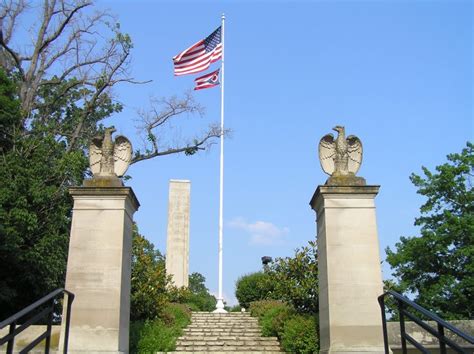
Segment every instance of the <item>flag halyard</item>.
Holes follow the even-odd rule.
[[[199,41],[182,52],[173,57],[174,71],[175,76],[178,76],[197,73],[205,70],[209,68],[210,64],[220,59],[221,59],[223,50],[222,45],[222,36],[221,25],[205,39]]]

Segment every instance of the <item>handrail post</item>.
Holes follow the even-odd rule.
[[[64,292],[67,296],[67,300],[66,321],[65,330],[64,349],[63,354],[67,354],[68,350],[69,333],[70,323],[71,311],[72,303],[74,299],[75,295],[74,294],[69,292]]]
[[[46,329],[47,336],[45,342],[45,354],[49,354],[50,350],[51,337],[52,325],[54,309],[55,299],[53,298],[51,301],[50,311],[48,315],[47,322],[47,331]]]
[[[384,346],[385,354],[389,354],[390,352],[389,346],[388,343],[388,337],[387,324],[385,310],[385,306],[384,295],[383,295],[378,298],[378,299],[381,310],[382,321],[382,325],[384,342]]]
[[[437,324],[439,337],[438,336],[440,348],[440,354],[445,354],[447,353],[446,344],[444,340],[444,335],[445,335],[444,331],[444,327],[439,323]]]
[[[406,332],[405,326],[405,322],[403,310],[404,304],[399,300],[397,300],[398,304],[399,316],[400,329],[401,337],[402,350],[403,354],[407,354]]]
[[[6,352],[7,354],[11,354],[13,353],[14,343],[14,336],[12,336],[10,340],[9,340],[7,344],[7,348]],[[9,334],[11,335],[14,333],[16,325],[16,322],[12,322],[9,327]]]

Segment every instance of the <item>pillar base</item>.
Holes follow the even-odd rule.
[[[319,300],[320,353],[354,354],[359,353],[384,353],[384,348],[380,310],[377,298],[383,291],[374,199],[378,192],[379,186],[362,185],[363,180],[358,181],[362,184],[338,185],[326,185],[318,187],[310,203],[317,216],[317,228]]]
[[[130,299],[131,260],[132,244],[133,213],[140,207],[131,187],[118,186],[117,178],[97,178],[86,182],[87,187],[72,187],[69,191],[74,200],[66,278],[66,289],[75,294],[75,299],[72,306],[68,348],[70,353],[128,353],[129,347]],[[59,343],[65,343],[62,338]]]
[[[223,301],[223,299],[218,299],[216,306],[216,310],[213,311],[213,313],[229,313],[223,308],[225,307]]]

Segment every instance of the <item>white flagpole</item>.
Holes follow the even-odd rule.
[[[218,274],[218,295],[215,313],[224,313],[228,312],[224,308],[222,285],[223,277],[223,257],[222,253],[223,249],[223,189],[224,157],[224,53],[225,49],[224,40],[224,29],[225,15],[223,14],[221,18],[222,22],[221,29],[222,57],[221,62],[221,125],[220,148],[220,193],[219,202],[220,200],[219,209],[219,233],[218,256],[219,267]]]

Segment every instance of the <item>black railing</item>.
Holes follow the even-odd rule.
[[[9,326],[9,333],[0,338],[0,346],[7,343],[6,353],[9,354],[13,353],[15,337],[30,326],[46,319],[46,330],[19,352],[20,354],[27,353],[42,341],[45,340],[45,353],[48,354],[50,349],[52,328],[55,312],[55,306],[59,298],[63,293],[67,295],[67,306],[65,322],[64,343],[64,353],[67,353],[71,307],[75,295],[64,289],[57,289],[19,312],[0,322],[0,330]]]
[[[463,340],[468,343],[474,344],[474,337],[465,333],[442,319],[433,313],[420,306],[399,293],[390,290],[378,297],[382,315],[385,353],[389,354],[390,352],[388,341],[387,323],[385,311],[385,298],[390,295],[396,302],[399,318],[402,353],[407,354],[407,341],[412,344],[415,348],[424,353],[430,353],[430,351],[406,332],[405,322],[405,318],[408,318],[426,331],[434,337],[438,339],[439,345],[439,352],[442,354],[447,354],[447,347],[459,353],[469,353],[459,345],[459,340]],[[423,320],[412,312],[416,312],[428,320]],[[434,326],[426,321],[432,321],[437,324]],[[455,342],[452,338],[457,338]],[[449,338],[445,335],[450,334]]]

